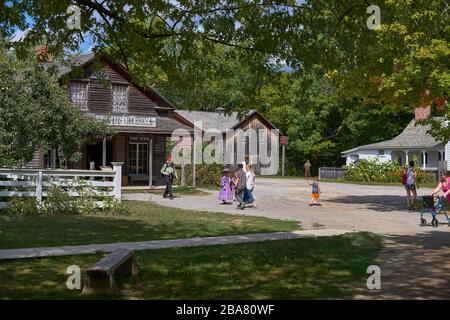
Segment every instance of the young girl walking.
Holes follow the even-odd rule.
[[[232,189],[231,191],[230,180],[229,171],[230,170],[226,169],[223,171],[223,175],[220,181],[220,189],[218,198],[222,203],[223,204],[231,204],[233,200]]]

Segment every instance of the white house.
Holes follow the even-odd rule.
[[[399,135],[389,140],[361,146],[342,152],[342,156],[346,158],[346,164],[348,165],[362,159],[368,160],[377,159],[382,162],[392,160],[397,160],[402,165],[407,164],[411,159],[416,159],[423,170],[430,171],[438,171],[438,161],[445,160],[450,165],[450,143],[437,140],[426,132],[431,128],[427,126],[416,124],[418,119],[416,111],[416,116]],[[447,167],[450,171],[450,166]]]

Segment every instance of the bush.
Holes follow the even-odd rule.
[[[210,165],[204,164],[196,165],[196,186],[209,186],[214,185],[219,186],[221,177],[223,173],[224,165],[214,164]],[[186,185],[192,185],[192,165],[185,165],[185,175],[186,179],[185,181]],[[181,169],[178,165],[177,169],[178,179],[174,183],[180,185],[181,181]]]
[[[397,161],[380,162],[377,158],[372,160],[362,160],[356,165],[349,165],[347,173],[345,177],[340,179],[344,181],[361,182],[401,182],[401,178],[408,166],[400,166]],[[435,181],[434,174],[426,173],[419,168],[416,168],[418,183],[431,183]]]
[[[0,211],[5,214],[16,215],[36,215],[40,213],[38,208],[38,204],[35,198],[29,197],[21,197],[15,196],[10,198],[8,208],[5,210]]]
[[[88,215],[92,214],[123,215],[129,213],[127,208],[116,199],[111,197],[107,197],[95,194],[92,188],[84,186],[71,187],[67,189],[57,186],[53,186],[47,191],[47,195],[40,205],[34,197],[12,197],[9,202],[9,207],[1,213],[3,214],[22,215],[74,215],[79,214]],[[69,194],[71,192],[77,192],[79,196],[76,197]]]

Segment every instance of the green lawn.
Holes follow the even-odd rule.
[[[142,270],[135,277],[119,278],[119,285],[122,290],[119,296],[99,297],[95,298],[132,299],[318,299],[350,297],[356,288],[365,285],[366,267],[372,264],[381,246],[381,240],[378,236],[368,233],[353,233],[335,237],[313,238],[205,247],[179,248],[142,251],[136,253],[138,263]],[[80,266],[83,271],[100,259],[102,255],[89,255],[8,261],[0,262],[0,299],[74,299],[93,298],[81,295],[79,290],[68,290],[65,285],[66,277],[65,272],[67,267],[74,264]]]
[[[197,237],[266,232],[295,230],[300,228],[297,222],[276,220],[262,217],[257,217],[219,213],[208,213],[185,210],[160,206],[150,202],[124,201],[125,205],[129,208],[130,215],[113,216],[99,215],[95,216],[77,215],[31,216],[0,216],[0,248],[16,248],[104,243]]]

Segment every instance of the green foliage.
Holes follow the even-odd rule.
[[[10,197],[9,206],[6,210],[2,211],[2,214],[17,215],[94,215],[98,214],[103,215],[124,215],[128,214],[128,209],[117,200],[111,197],[103,196],[96,194],[90,187],[79,185],[76,187],[70,187],[70,188],[55,186],[50,187],[47,191],[47,194],[40,205],[37,202],[35,197]],[[79,196],[73,196],[75,192]]]
[[[365,105],[354,99],[343,100],[337,97],[335,85],[324,77],[322,68],[315,66],[313,72],[293,73],[289,74],[280,73],[261,89],[260,99],[267,102],[270,106],[265,112],[269,119],[285,134],[289,135],[289,143],[287,147],[287,159],[286,166],[288,175],[297,175],[302,172],[305,161],[309,159],[312,164],[313,174],[317,174],[319,166],[339,166],[344,162],[340,152],[356,146],[389,139],[400,133],[412,117],[411,110],[407,108],[394,108],[390,106],[376,105]],[[383,130],[373,130],[376,128],[383,128]]]
[[[362,160],[356,165],[349,165],[347,175],[341,179],[345,181],[358,182],[396,182],[401,183],[401,178],[408,166],[400,166],[397,161],[391,161],[381,162],[376,159],[372,160]],[[429,175],[417,167],[415,168],[417,175],[417,180],[419,184],[424,183],[429,183],[435,181],[434,175]]]
[[[14,52],[8,51],[7,46],[4,42],[0,40],[0,166],[21,166],[31,160],[35,153],[40,147],[45,150],[56,149],[65,160],[65,164],[70,161],[79,159],[79,151],[91,134],[101,134],[107,132],[106,126],[83,113],[80,109],[73,106],[69,99],[66,88],[61,87],[56,78],[42,68],[36,61],[34,53],[30,51],[26,59],[21,61],[16,58]]]
[[[202,164],[200,165],[196,165],[196,186],[212,186],[214,185],[219,186],[221,178],[223,174],[224,165],[214,164],[210,165],[206,164]],[[192,165],[185,165],[186,175],[186,185],[192,185]],[[178,180],[175,181],[176,185],[180,183],[181,174],[178,170]]]
[[[6,210],[2,210],[0,213],[2,214],[17,215],[35,215],[39,214],[38,209],[37,211],[38,204],[35,198],[29,197],[22,197],[14,196],[9,199],[9,206]]]

